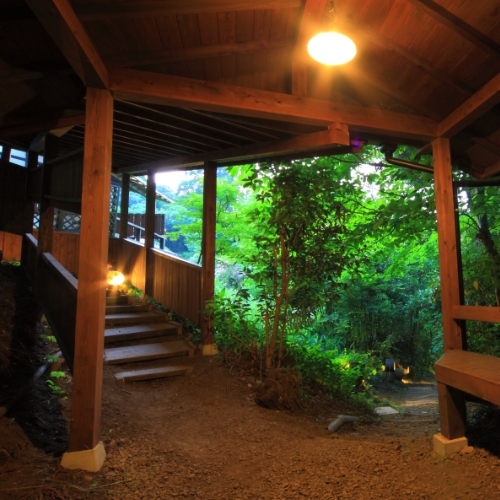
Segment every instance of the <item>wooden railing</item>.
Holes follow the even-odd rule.
[[[36,271],[38,255],[37,246],[38,248],[38,242],[36,238],[30,233],[25,234],[22,249],[22,260],[24,267],[25,265],[26,272],[32,284],[36,283],[35,282],[36,276]]]
[[[36,271],[35,295],[50,325],[69,368],[73,370],[76,316],[78,282],[50,253],[44,253],[38,259]]]
[[[179,258],[171,256],[157,250],[150,249],[154,256],[154,274],[153,297],[157,300],[171,309],[181,316],[188,319],[196,325],[201,326],[201,311],[203,308],[201,302],[201,288],[202,268],[199,266]]]

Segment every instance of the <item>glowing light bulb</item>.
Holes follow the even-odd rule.
[[[307,49],[312,58],[321,63],[327,65],[339,65],[344,64],[353,59],[356,54],[356,46],[352,40],[346,36],[336,32],[323,32],[313,37],[308,44]]]

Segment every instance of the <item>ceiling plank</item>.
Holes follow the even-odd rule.
[[[489,139],[481,137],[472,137],[472,140],[479,145],[488,150],[496,154],[500,155],[500,144],[496,142],[494,142]]]
[[[249,10],[289,9],[302,7],[303,0],[209,0],[169,0],[160,2],[159,1],[131,1],[125,2],[113,1],[76,5],[75,10],[80,19],[85,22],[104,19],[146,16],[156,16],[194,14],[242,11]]]
[[[460,106],[439,124],[438,133],[440,137],[444,137],[451,138],[495,106],[500,103],[500,74],[498,74],[478,91],[468,99]]]
[[[175,106],[236,115],[323,126],[327,126],[335,122],[346,123],[352,131],[373,132],[395,138],[406,138],[429,140],[437,135],[437,123],[429,118],[412,116],[370,108],[370,109],[314,99],[212,82],[201,81],[134,70],[122,69],[110,72],[110,88],[115,98],[134,101]]]
[[[330,125],[327,130],[304,135],[276,142],[277,141],[242,146],[182,157],[173,158],[154,162],[150,162],[120,170],[120,172],[141,172],[150,169],[157,171],[163,171],[175,168],[188,169],[202,166],[206,161],[217,162],[228,162],[258,160],[260,158],[270,158],[287,154],[309,152],[313,155],[333,146],[348,146],[350,142],[348,127],[344,124],[336,123]]]
[[[484,172],[479,176],[480,179],[484,179],[492,176],[496,174],[500,173],[500,161],[486,168]]]
[[[176,48],[165,50],[153,51],[128,54],[124,57],[113,57],[106,61],[108,68],[131,67],[136,67],[153,64],[167,63],[172,61],[191,60],[215,57],[221,57],[236,54],[248,54],[270,49],[292,47],[292,39],[270,39],[236,43],[210,45],[186,48]]]
[[[355,37],[360,35],[366,40],[379,46],[384,49],[395,53],[403,57],[415,65],[419,67],[428,74],[438,80],[446,84],[454,87],[467,94],[471,95],[477,90],[444,71],[438,69],[425,59],[412,52],[380,33],[359,22],[355,22],[351,19],[344,16],[337,16],[337,22],[347,34],[351,33]]]
[[[426,13],[440,23],[444,25],[476,46],[494,57],[500,60],[500,45],[469,24],[464,21],[437,3],[432,0],[407,0],[415,6]]]
[[[292,94],[299,96],[307,96],[307,62],[309,62],[307,55],[307,44],[313,33],[318,29],[319,23],[324,12],[327,0],[306,0],[303,11],[293,57],[292,64]]]
[[[108,72],[98,52],[86,31],[73,10],[69,0],[25,0],[47,32],[51,37],[80,78],[87,87],[105,89],[108,84]]]
[[[21,136],[25,134],[30,134],[80,125],[85,124],[85,114],[73,116],[65,117],[52,120],[37,122],[31,122],[0,128],[0,138]]]

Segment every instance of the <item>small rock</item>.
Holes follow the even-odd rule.
[[[460,453],[460,454],[464,455],[465,454],[470,454],[474,452],[474,448],[471,446],[467,446],[461,450]]]

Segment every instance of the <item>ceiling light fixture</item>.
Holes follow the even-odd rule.
[[[356,54],[356,46],[350,38],[331,29],[316,35],[309,41],[307,48],[308,52],[312,58],[321,63],[327,65],[339,65],[344,64],[352,60]],[[333,0],[331,0],[330,5],[331,6],[330,13],[331,18],[330,23],[330,28],[333,24],[335,19]]]

